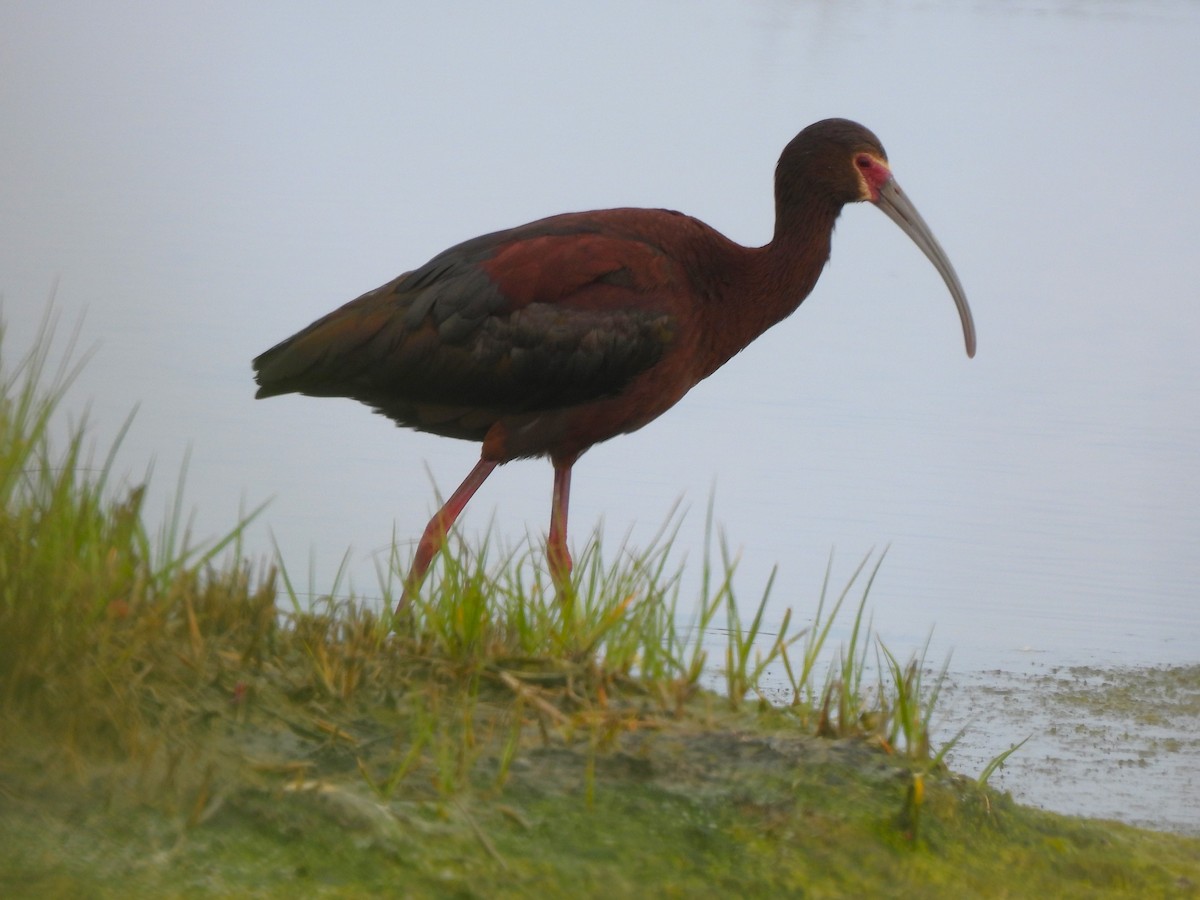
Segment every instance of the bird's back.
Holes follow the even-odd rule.
[[[705,259],[703,244],[721,236],[692,218],[664,210],[618,209],[557,216],[469,240],[446,250],[423,265],[337,309],[253,360],[261,398],[291,392],[320,396],[346,396],[366,403],[404,426],[453,437],[483,440],[491,426],[507,417],[571,408],[616,396],[671,354],[687,324],[697,289],[693,261]]]

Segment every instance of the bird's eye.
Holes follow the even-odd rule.
[[[858,167],[865,170],[872,167],[873,163],[870,157],[865,155],[857,157],[855,162]]]

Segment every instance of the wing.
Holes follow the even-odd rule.
[[[679,323],[671,303],[682,277],[664,252],[634,229],[605,227],[604,214],[592,213],[556,217],[516,229],[477,238],[447,250],[419,268],[343,306],[254,360],[261,397],[290,392],[324,396],[347,396],[365,402],[404,425],[453,436],[478,438],[501,416],[558,408],[618,394],[633,378],[658,363],[677,335]]]

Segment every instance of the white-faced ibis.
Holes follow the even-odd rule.
[[[969,357],[976,351],[973,321],[960,281],[931,231],[894,179],[881,143],[869,130],[851,121],[830,118],[805,128],[784,148],[775,175],[776,219],[773,240],[762,248],[744,248],[695,218],[668,210],[628,208],[559,215],[466,241],[318,320],[255,359],[259,398],[292,392],[357,399],[406,428],[482,442],[481,459],[427,526],[419,543],[400,605],[419,585],[453,522],[495,466],[518,458],[548,456],[555,472],[547,555],[552,577],[561,586],[572,566],[566,543],[571,466],[591,445],[642,427],[676,404],[691,388],[799,306],[813,288],[830,254],[832,230],[843,205],[859,201],[873,202],[913,240],[941,273],[957,305]]]

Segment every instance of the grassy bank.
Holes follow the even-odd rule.
[[[571,592],[557,598],[536,550],[508,557],[456,545],[402,619],[391,619],[395,572],[382,578],[383,604],[326,598],[311,608],[299,602],[287,576],[240,553],[241,524],[204,547],[189,544],[178,512],[159,530],[146,526],[142,486],[111,483],[112,461],[88,465],[83,426],[54,447],[50,428],[75,369],[48,367],[50,333],[14,362],[0,343],[0,896],[248,895],[553,896],[1189,896],[1200,886],[1200,841],[1026,810],[974,779],[947,772],[928,736],[939,683],[920,658],[896,657],[871,634],[863,613],[877,564],[865,560],[847,586],[826,585],[764,646],[761,630],[765,597],[738,601],[731,562],[718,539],[706,557],[699,610],[689,622],[678,615],[668,532],[643,552],[585,547]],[[768,664],[783,664],[793,702],[777,707],[762,701],[758,680]],[[828,665],[830,625],[838,615],[850,620],[850,637]],[[721,693],[701,689],[705,672],[722,672]],[[723,651],[704,640],[716,627],[727,635]]]

